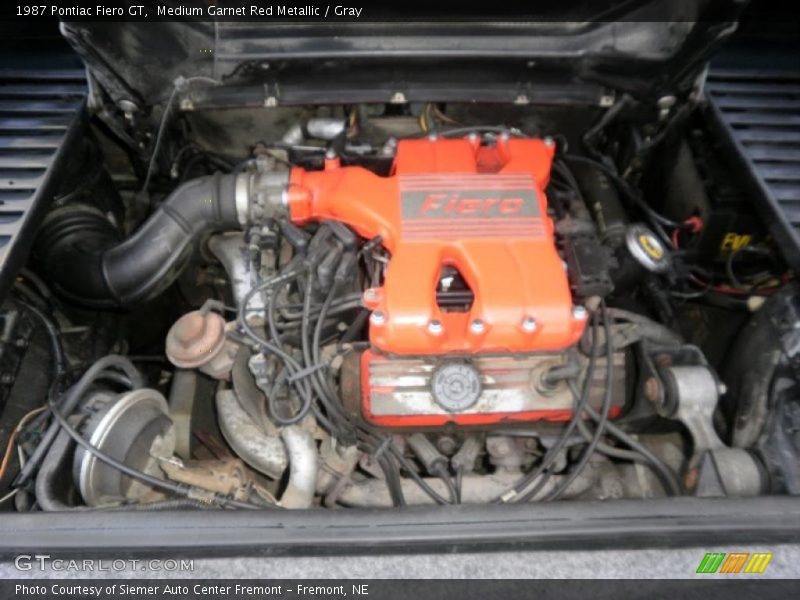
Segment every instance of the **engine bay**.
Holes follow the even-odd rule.
[[[797,445],[789,417],[796,403],[796,363],[788,358],[785,341],[800,324],[793,270],[745,191],[708,123],[708,107],[696,81],[683,95],[639,99],[613,90],[590,105],[437,101],[299,103],[283,106],[194,106],[200,90],[217,89],[218,80],[181,78],[147,110],[116,102],[108,90],[94,99],[94,117],[70,148],[68,166],[36,229],[32,253],[5,299],[3,319],[15,358],[3,361],[3,403],[18,410],[0,475],[5,510],[36,511],[363,508],[463,504],[493,504],[679,496],[732,497],[800,493]]]

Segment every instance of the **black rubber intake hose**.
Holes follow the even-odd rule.
[[[208,233],[242,228],[237,215],[235,195],[235,175],[216,174],[190,181],[176,189],[131,237],[121,242],[118,230],[105,214],[94,207],[85,204],[62,207],[48,214],[37,241],[37,252],[44,270],[62,294],[85,304],[99,306],[132,304],[152,298],[171,284],[184,268],[197,240]]]

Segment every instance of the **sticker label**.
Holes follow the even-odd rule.
[[[720,247],[720,251],[733,251],[738,250],[750,244],[752,240],[752,235],[746,234],[739,234],[732,232],[727,232],[723,238]]]

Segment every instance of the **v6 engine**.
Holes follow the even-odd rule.
[[[365,289],[364,304],[372,310],[369,338],[374,350],[363,353],[360,363],[364,414],[373,423],[385,425],[440,425],[448,421],[471,424],[562,415],[572,401],[560,404],[535,392],[537,367],[559,364],[559,353],[576,342],[583,331],[588,311],[573,305],[565,269],[555,247],[553,221],[548,217],[545,193],[554,146],[553,141],[501,137],[494,146],[483,146],[477,136],[461,140],[429,139],[400,141],[390,177],[381,177],[359,166],[342,167],[338,158],[328,158],[322,171],[292,170],[286,196],[292,221],[299,225],[329,219],[343,222],[367,240],[379,240],[390,254],[382,285]],[[508,364],[501,356],[544,351],[551,354]],[[456,277],[461,288],[462,302],[447,303],[448,292]]]

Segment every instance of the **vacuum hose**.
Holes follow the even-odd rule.
[[[46,274],[62,294],[84,304],[99,306],[136,303],[154,297],[172,283],[186,264],[195,243],[203,234],[242,228],[236,204],[236,175],[217,174],[193,180],[176,189],[132,236],[122,242],[118,229],[106,213],[89,204],[67,204],[52,211],[46,218],[37,241],[37,253]]]

